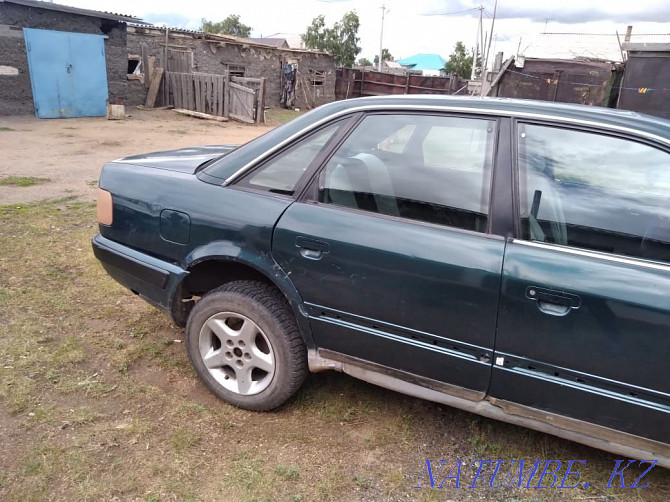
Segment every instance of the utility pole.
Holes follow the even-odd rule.
[[[381,25],[380,40],[380,44],[378,64],[378,71],[382,72],[381,71],[382,67],[383,40],[383,36],[384,20],[385,15],[388,11],[385,6],[385,4],[384,3],[381,7],[382,12]]]
[[[470,80],[474,80],[477,60],[477,57],[479,53],[480,43],[480,39],[483,35],[482,26],[482,17],[484,8],[480,5],[477,9],[479,12],[479,19],[477,27],[475,46],[473,54],[473,58],[471,74]]]
[[[483,71],[483,76],[487,68],[492,38],[493,40],[495,22],[496,18],[497,6],[497,0],[496,0],[494,6],[493,17],[491,27],[491,34],[488,40],[488,45],[486,49],[484,64]],[[545,30],[546,32],[546,25]]]

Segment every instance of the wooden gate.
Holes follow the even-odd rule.
[[[185,109],[218,116],[225,116],[224,97],[225,76],[221,75],[190,73],[179,73],[169,72],[167,77],[170,95],[170,101],[176,108]]]
[[[264,123],[265,93],[265,79],[234,77],[229,78],[227,74],[219,75],[213,74],[168,72],[165,77],[168,90],[168,103],[179,109],[184,109],[216,116],[229,118],[248,123]]]
[[[231,118],[248,123],[255,123],[254,105],[256,100],[256,92],[252,89],[230,81],[229,86],[230,109],[229,113]]]

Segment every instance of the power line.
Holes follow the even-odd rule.
[[[459,11],[443,13],[430,13],[422,14],[420,15],[427,16],[444,16],[455,15],[464,13],[472,11],[479,10],[479,7],[475,8],[473,8]]]

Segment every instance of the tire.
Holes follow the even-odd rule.
[[[187,352],[197,374],[212,392],[224,401],[241,408],[257,411],[267,411],[279,407],[297,392],[308,374],[306,348],[287,300],[275,287],[258,281],[234,281],[211,291],[198,301],[191,312],[186,327],[186,338]]]

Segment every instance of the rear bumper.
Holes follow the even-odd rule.
[[[135,250],[104,237],[99,234],[93,238],[92,243],[94,254],[108,274],[122,285],[140,296],[172,317],[172,303],[174,299],[176,289],[188,272],[177,266]]]

